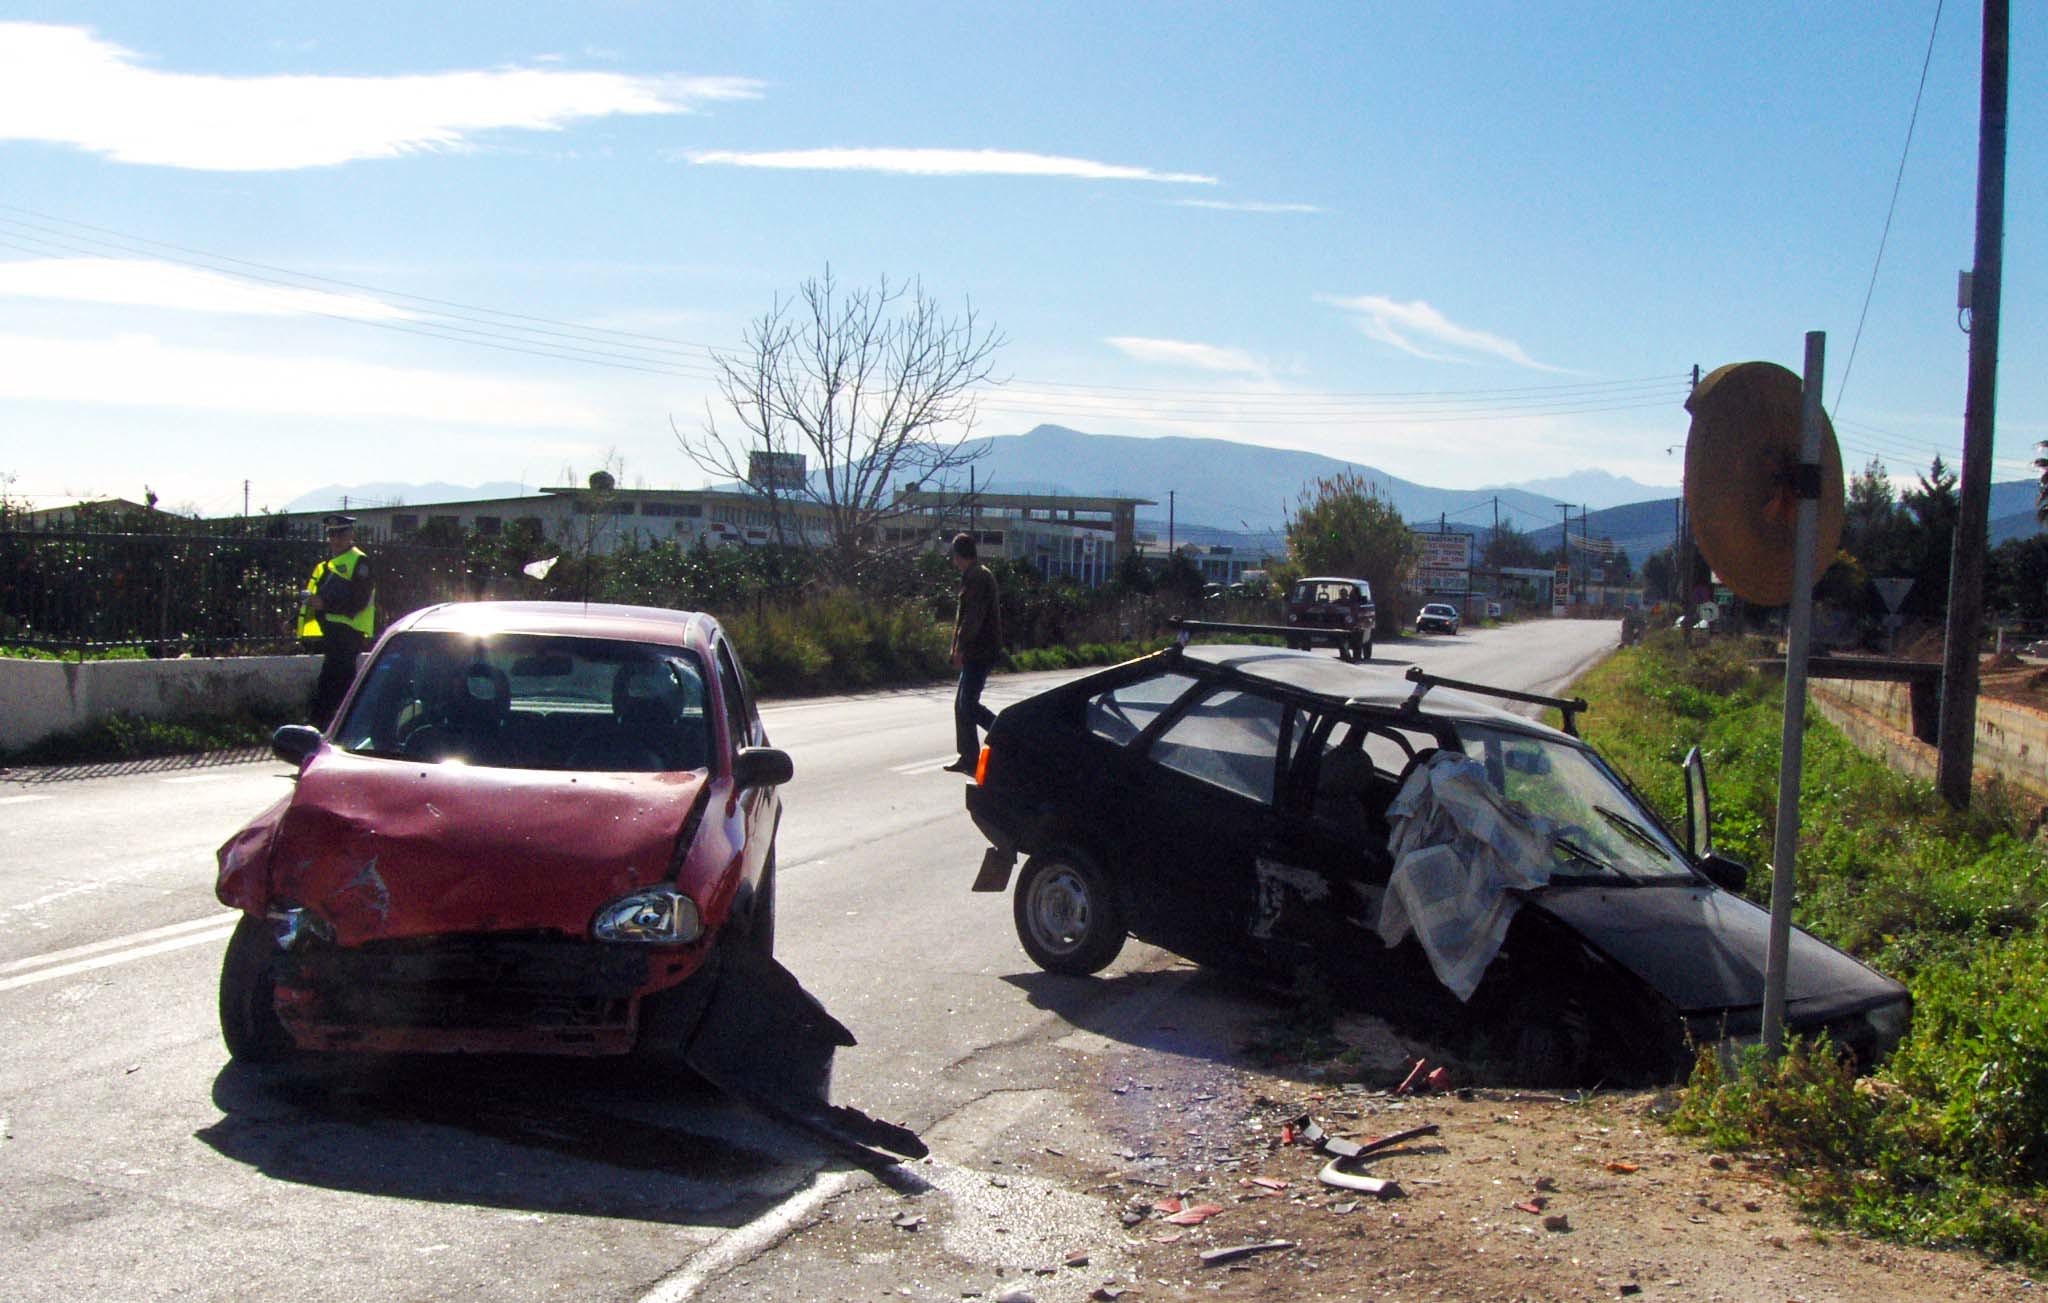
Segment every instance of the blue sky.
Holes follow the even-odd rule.
[[[1204,435],[1327,453],[1434,486],[1477,487],[1597,468],[1663,486],[1679,481],[1689,368],[1762,357],[1799,369],[1806,330],[1828,331],[1827,401],[1852,468],[1879,454],[1898,475],[1960,452],[1968,344],[1955,319],[1956,274],[1973,260],[1980,10],[1963,3],[1807,4],[667,4],[588,1],[570,4],[12,3],[0,18],[0,470],[0,490],[33,503],[155,489],[166,504],[211,513],[281,503],[318,484],[375,480],[556,483],[610,462],[650,487],[701,483],[670,424],[700,425],[713,392],[705,349],[736,347],[747,322],[828,264],[844,284],[910,278],[1006,335],[975,432],[1017,434],[1044,420],[1098,433]],[[2048,427],[2048,253],[2041,9],[2015,5],[1996,479],[2023,478]],[[1874,296],[1856,339],[1932,30],[1932,59]]]

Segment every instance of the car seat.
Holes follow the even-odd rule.
[[[1324,751],[1318,762],[1314,812],[1316,818],[1346,838],[1362,838],[1369,832],[1368,807],[1369,787],[1374,784],[1375,768],[1371,759],[1358,744],[1348,744]]]
[[[440,722],[417,731],[405,742],[407,756],[438,762],[455,758],[482,765],[504,764],[505,726],[511,715],[511,689],[505,671],[480,660],[469,665],[451,684]]]
[[[708,754],[700,682],[671,662],[651,662],[620,665],[613,678],[613,720],[578,739],[567,760],[570,768],[632,772],[660,772],[702,767]]]

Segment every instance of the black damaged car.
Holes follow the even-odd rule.
[[[1582,703],[1382,671],[1297,651],[1243,645],[1174,647],[1055,688],[1004,710],[994,724],[966,808],[991,845],[973,889],[1001,893],[1015,877],[1014,922],[1024,949],[1042,969],[1074,975],[1103,970],[1132,935],[1201,963],[1290,981],[1307,968],[1343,997],[1531,1083],[1654,1082],[1681,1076],[1702,1044],[1755,1041],[1761,1028],[1768,912],[1738,895],[1747,869],[1708,850],[1705,774],[1689,757],[1690,826],[1682,840],[1579,738],[1499,708],[1484,695],[1560,706],[1569,731]],[[1867,1066],[1899,1042],[1911,1016],[1904,987],[1796,928],[1788,961],[1787,1030],[1800,1036],[1823,1032]]]

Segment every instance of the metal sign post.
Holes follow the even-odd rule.
[[[1823,414],[1821,403],[1825,344],[1824,331],[1806,334],[1799,455],[1792,486],[1796,494],[1792,592],[1789,612],[1780,778],[1774,846],[1771,903],[1766,959],[1762,1041],[1773,1059],[1783,1052],[1789,939],[1795,884],[1796,849],[1800,827],[1799,799],[1803,766],[1803,730],[1815,571],[1814,551],[1818,540]]]

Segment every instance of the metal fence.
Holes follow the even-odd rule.
[[[87,527],[23,527],[17,520],[0,529],[0,645],[79,654],[136,648],[155,656],[258,654],[295,651],[299,594],[326,549],[322,540],[215,532],[129,532]],[[465,557],[462,550],[383,544],[369,549],[375,568],[379,627],[407,612],[462,595]]]

